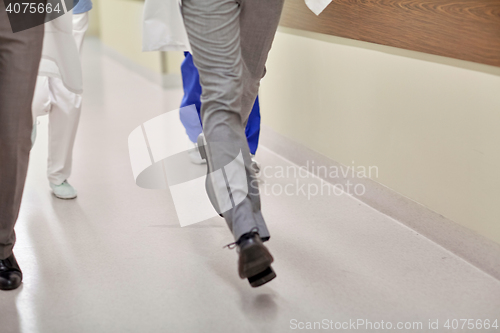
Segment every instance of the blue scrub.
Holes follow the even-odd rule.
[[[74,3],[75,4],[73,8],[73,14],[81,14],[90,11],[92,8],[92,1],[90,0],[75,0]]]
[[[196,142],[198,136],[202,131],[200,115],[201,105],[201,101],[200,101],[202,89],[199,80],[199,73],[193,62],[192,56],[189,52],[185,52],[185,58],[181,66],[181,71],[183,83],[184,94],[181,105],[180,119],[186,130],[187,135],[192,142]],[[251,154],[255,154],[258,146],[260,131],[260,119],[261,121],[259,102],[257,97],[249,117],[245,131],[249,147]],[[189,108],[182,108],[193,104],[196,106],[197,113],[196,114]]]

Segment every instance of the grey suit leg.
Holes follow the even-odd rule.
[[[278,24],[284,0],[183,0],[182,10],[193,54],[193,60],[200,73],[200,82],[203,90],[201,112],[206,140],[208,144],[208,162],[210,170],[215,172],[207,181],[208,193],[212,193],[229,226],[236,241],[243,234],[257,227],[262,238],[269,239],[269,232],[261,213],[260,199],[257,180],[251,166],[250,153],[245,135],[244,128],[257,94],[260,80],[264,74],[266,61]]]
[[[15,242],[15,235],[14,228],[18,215],[27,171],[31,141],[32,120],[31,107],[36,79],[41,55],[43,36],[43,25],[19,32],[13,33],[11,29],[3,1],[0,4],[0,259],[4,259],[10,256]]]

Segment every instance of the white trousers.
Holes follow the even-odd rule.
[[[54,184],[58,185],[65,181],[71,175],[72,161],[72,153],[78,125],[82,106],[82,96],[69,91],[63,84],[62,79],[43,76],[38,76],[35,91],[32,107],[33,117],[36,122],[36,117],[49,114],[49,140],[48,163],[47,173],[49,181]],[[85,33],[88,28],[88,13],[73,14],[73,36],[77,45],[80,55]]]

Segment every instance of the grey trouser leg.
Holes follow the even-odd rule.
[[[43,25],[19,32],[12,33],[3,0],[0,4],[0,259],[4,259],[10,256],[15,242],[14,226],[18,215],[26,176],[31,145],[32,116],[31,107],[36,79],[41,55],[43,38]]]
[[[205,137],[208,144],[208,162],[210,171],[224,170],[223,177],[207,177],[207,191],[220,198],[229,191],[231,195],[228,210],[222,207],[228,207],[224,199],[220,199],[218,208],[222,212],[236,240],[243,234],[257,227],[262,238],[269,239],[269,233],[261,213],[260,200],[257,180],[251,166],[250,154],[244,130],[245,125],[258,92],[260,81],[265,72],[265,64],[279,21],[284,0],[183,0],[182,11],[192,50],[194,63],[199,71],[202,90],[202,104],[201,113]],[[240,167],[237,162],[240,153],[243,160]],[[228,169],[228,165],[233,165],[232,171]]]

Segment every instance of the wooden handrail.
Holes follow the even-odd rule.
[[[280,25],[298,29],[343,37],[454,58],[500,67],[500,0],[356,0],[334,0],[318,18],[306,7],[303,0],[285,0],[285,5]]]

